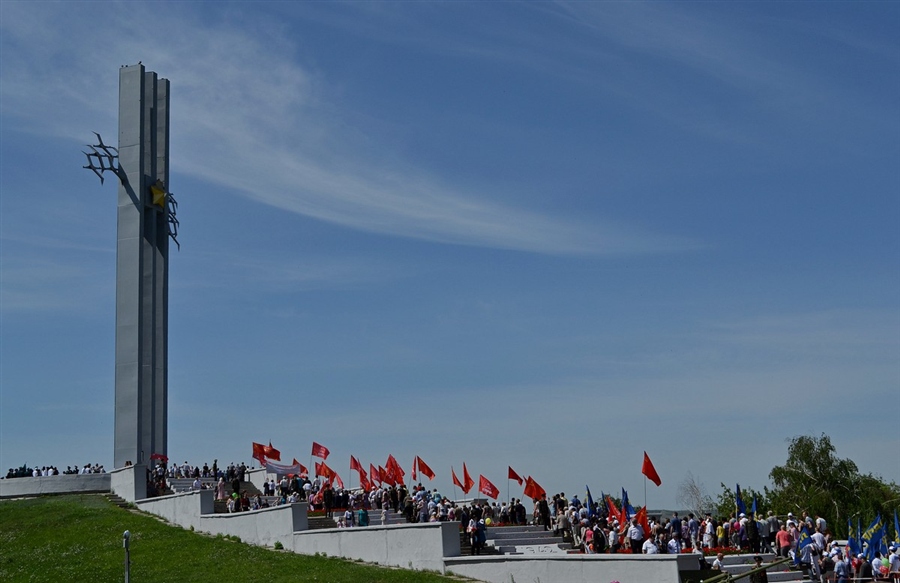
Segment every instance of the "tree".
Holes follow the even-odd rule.
[[[728,486],[723,483],[719,483],[722,489],[718,497],[715,502],[715,509],[718,517],[725,517],[736,516],[737,511],[734,486]],[[743,486],[742,489],[742,499],[747,509],[748,514],[751,510],[753,501],[755,496],[757,503],[757,512],[761,514],[765,510],[769,508],[769,495],[767,490],[764,494],[750,487]]]
[[[772,505],[781,515],[791,511],[798,514],[805,511],[813,516],[818,515],[826,519],[832,532],[840,536],[847,536],[847,517],[860,516],[863,521],[871,520],[877,514],[887,516],[900,506],[900,487],[893,483],[886,483],[870,474],[861,475],[853,460],[838,458],[829,437],[823,433],[820,437],[800,436],[792,439],[788,449],[788,458],[785,465],[773,468],[769,476],[775,488],[767,492]]]
[[[677,492],[677,502],[694,513],[697,516],[703,516],[708,512],[713,512],[715,505],[711,497],[707,492],[704,485],[689,470],[684,480],[679,486]]]

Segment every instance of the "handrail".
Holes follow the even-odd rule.
[[[731,583],[740,579],[742,579],[758,572],[767,570],[772,567],[780,565],[792,560],[792,559],[788,557],[763,566],[752,569],[737,576],[732,575],[731,573],[725,572],[708,579],[702,581],[702,583]]]

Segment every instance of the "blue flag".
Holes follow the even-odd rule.
[[[884,527],[882,526],[872,537],[868,542],[868,546],[865,553],[866,559],[872,562],[875,558],[875,554],[881,549],[884,533]]]
[[[589,488],[586,484],[586,499],[588,516],[589,518],[594,516],[594,503]]]
[[[857,539],[853,537],[852,521],[848,517],[848,536],[847,547],[854,557],[861,552]]]
[[[900,521],[898,521],[898,512],[895,508],[894,514],[895,542],[900,543]]]
[[[754,493],[751,510],[751,514],[755,517],[757,513],[757,498],[755,494]]]
[[[882,521],[879,513],[873,521],[862,535],[861,540],[865,542],[869,542],[875,537],[877,533],[882,527]]]
[[[867,544],[865,551],[866,559],[871,562],[875,558],[875,553],[878,549],[880,545],[883,530],[883,526],[880,515],[879,513],[874,520],[862,535],[861,540]]]
[[[626,513],[626,520],[628,520],[636,514],[633,506],[629,503],[627,491],[622,487],[622,507]]]
[[[813,542],[810,536],[808,525],[804,524],[799,532],[799,539],[797,545],[794,561],[795,564],[799,564],[801,556],[801,552],[805,547],[809,545]]]
[[[735,502],[737,509],[739,513],[746,513],[746,507],[743,501],[741,496],[741,492],[739,484],[736,484],[735,495]]]

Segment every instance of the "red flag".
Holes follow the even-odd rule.
[[[355,457],[351,455],[350,458],[350,469],[353,470],[360,472],[364,470],[360,463]]]
[[[471,476],[469,474],[467,470],[466,464],[464,462],[463,467],[463,475],[464,473],[463,479],[464,485],[461,487],[466,495],[471,490],[475,483]]]
[[[265,457],[271,459],[275,461],[280,461],[280,451],[273,447],[271,441],[270,441],[268,446],[264,449]]]
[[[336,485],[343,490],[344,487],[343,482],[338,474],[332,469],[323,462],[317,462],[317,473],[329,479]]]
[[[533,500],[537,500],[545,496],[547,492],[530,476],[525,479],[525,486],[523,494],[527,496]]]
[[[435,476],[434,472],[431,469],[421,458],[417,456],[416,458],[416,462],[418,466],[419,472],[430,480],[433,480]]]
[[[392,476],[396,483],[403,483],[405,480],[405,473],[400,465],[395,458],[390,454],[386,463],[387,469],[391,472]]]
[[[294,458],[293,457],[292,465],[297,466],[299,466],[301,476],[307,475],[308,477],[308,469],[299,462]]]
[[[635,517],[644,530],[645,538],[649,538],[650,534],[650,528],[647,514],[646,507],[642,507],[637,513]]]
[[[380,483],[382,482],[381,475],[378,470],[374,465],[370,463],[369,476],[374,483],[376,481]]]
[[[379,479],[382,483],[386,483],[392,486],[396,485],[396,483],[391,476],[390,472],[386,469],[379,465],[378,470]]]
[[[499,494],[499,490],[486,478],[482,474],[479,477],[479,492],[483,493],[490,498],[497,499]]]
[[[457,476],[456,476],[455,472],[451,466],[451,471],[453,484],[454,484],[462,489],[467,493],[467,492]]]
[[[371,490],[372,486],[364,470],[360,470],[360,487],[365,491]]]
[[[523,482],[523,480],[509,465],[508,470],[508,479],[513,479],[517,481],[520,486],[522,486]]]
[[[645,450],[642,468],[642,473],[657,486],[661,486],[661,480],[651,461]]]
[[[252,441],[252,452],[253,450],[252,458],[258,460],[263,465],[266,457],[266,446]]]
[[[315,442],[313,442],[311,455],[313,456],[323,458],[321,459],[326,460],[330,452],[326,447]]]
[[[615,505],[614,501],[612,500],[611,496],[607,496],[607,504],[608,514],[610,518],[615,517],[616,519],[620,518],[620,512]]]
[[[417,477],[417,465],[418,457],[415,457],[412,466],[412,481],[416,483]]]

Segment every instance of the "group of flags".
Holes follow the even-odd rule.
[[[389,454],[385,466],[370,464],[367,472],[358,459],[350,455],[350,470],[358,472],[360,486],[367,490],[374,486],[390,485],[394,486],[405,483],[405,472],[394,456]],[[307,476],[309,470],[294,458],[291,464],[281,464],[273,463],[281,460],[280,451],[273,447],[271,441],[267,446],[256,442],[252,443],[252,457],[269,470],[277,474]],[[323,460],[314,465],[316,475],[324,477],[340,488],[344,487],[343,481],[336,471],[329,467],[325,462],[330,454],[328,448],[316,442],[312,442],[311,457],[318,457]],[[508,465],[508,480],[515,480],[523,489],[523,494],[535,501],[547,495],[546,490],[542,487],[530,476],[523,477]],[[412,467],[412,480],[417,481],[419,476],[423,476],[433,481],[435,473],[420,456],[415,456]],[[461,481],[451,465],[452,482],[462,490],[467,495],[475,485],[475,481],[468,472],[467,465],[463,463],[463,477]],[[479,473],[478,492],[496,500],[500,493],[499,489],[486,477]],[[659,486],[662,481],[645,451],[642,472],[645,476]],[[634,509],[628,503],[627,492],[623,489],[623,508],[621,512],[617,509],[612,514],[625,522],[635,515]],[[587,494],[589,511],[593,513],[593,502],[588,488]],[[604,496],[610,509],[616,508],[611,498]]]
[[[848,517],[848,536],[847,549],[854,557],[863,553],[867,560],[872,561],[875,557],[876,552],[881,552],[882,557],[888,555],[888,538],[886,526],[879,513],[866,530],[862,532],[860,520],[857,516],[856,537],[853,536],[854,531],[851,519]],[[812,543],[811,533],[807,524],[801,524],[799,532],[799,537],[795,562],[799,561],[800,553],[805,547]],[[736,483],[735,494],[735,506],[739,513],[747,513],[746,505],[742,498],[740,485]],[[894,527],[897,540],[900,541],[900,523],[896,509],[894,515]],[[757,513],[757,499],[754,495],[750,512],[754,517]]]
[[[866,530],[862,532],[860,520],[857,516],[856,537],[852,536],[854,531],[851,519],[848,517],[848,537],[847,548],[855,555],[864,554],[868,561],[872,561],[875,557],[876,552],[880,552],[883,557],[888,556],[888,536],[885,523],[879,513]],[[895,536],[900,542],[900,523],[896,509],[893,516]]]

